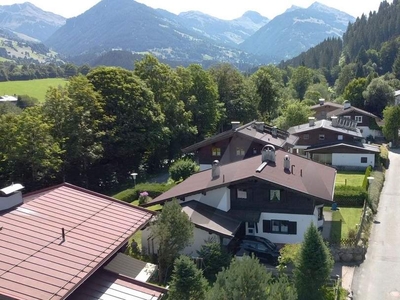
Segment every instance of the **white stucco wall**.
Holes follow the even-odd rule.
[[[368,167],[369,165],[374,166],[375,164],[375,155],[373,154],[353,154],[337,153],[333,153],[332,156],[332,165],[334,166],[338,166],[359,167]],[[361,157],[367,157],[367,162],[365,163],[361,163]]]
[[[207,191],[205,195],[201,194],[192,195],[185,198],[185,201],[195,200],[205,204],[219,209],[226,212],[230,210],[230,191],[227,187],[223,187],[218,189]]]
[[[383,136],[382,131],[378,130],[371,129],[367,126],[357,126],[361,131],[362,129],[362,135],[365,139],[366,138],[371,135],[374,138],[378,137],[382,137]]]
[[[318,226],[318,219],[317,215],[302,215],[290,214],[268,213],[261,213],[260,219],[258,223],[258,233],[255,233],[254,235],[266,238],[275,243],[281,244],[292,243],[301,243],[303,240],[305,231],[312,222],[316,226]],[[297,235],[287,234],[267,233],[263,232],[263,220],[280,220],[293,222],[297,222]]]

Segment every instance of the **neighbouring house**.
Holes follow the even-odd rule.
[[[205,241],[209,239],[220,241],[223,245],[227,245],[233,240],[239,239],[246,234],[264,237],[277,244],[294,243],[300,243],[308,226],[313,223],[322,230],[323,224],[323,205],[331,206],[333,201],[336,170],[330,167],[287,152],[280,149],[276,150],[272,145],[266,145],[263,149],[261,155],[223,165],[215,161],[211,169],[196,173],[184,181],[145,205],[161,204],[174,198],[179,199],[183,210],[195,225],[194,236],[194,243],[182,252],[195,255]],[[142,234],[142,246],[149,254],[157,251],[156,241],[152,238],[150,229],[146,228]]]
[[[398,90],[394,92],[395,101],[395,105],[400,105],[400,90]]]
[[[343,105],[335,103],[330,102],[326,102],[321,98],[319,104],[312,106],[311,109],[315,112],[315,116],[316,120],[321,120],[325,119],[330,120],[332,116],[350,119],[356,121],[356,127],[359,128],[363,138],[374,137],[372,138],[377,138],[383,137],[382,132],[379,125],[381,121],[379,117],[371,113],[353,106],[351,104],[348,100],[344,101]]]
[[[378,146],[362,143],[363,137],[355,121],[351,119],[342,117],[332,116],[330,120],[320,120],[316,121],[314,117],[310,117],[308,123],[295,126],[288,129],[290,133],[299,137],[296,146],[291,150],[296,153],[318,162],[341,168],[364,169],[370,165],[374,166],[376,156],[380,151]]]
[[[200,166],[200,170],[205,170],[211,168],[213,160],[219,160],[220,164],[225,164],[255,156],[260,155],[262,148],[266,145],[272,145],[277,148],[288,150],[296,144],[297,138],[287,132],[266,124],[263,122],[253,121],[243,125],[238,122],[231,122],[232,129],[225,131],[181,150],[185,153],[194,153],[196,159]]]
[[[0,96],[0,103],[7,103],[5,102],[16,104],[18,100],[18,98],[14,96],[4,95],[2,96]]]
[[[155,286],[146,282],[155,267],[128,257],[122,253],[132,235],[145,226],[155,214],[151,211],[69,184],[66,183],[25,195],[21,194],[22,185],[16,184],[0,190],[0,299],[108,299],[112,300],[123,299],[144,299],[151,300],[160,299],[168,291],[164,288]]]

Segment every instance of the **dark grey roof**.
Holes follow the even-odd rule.
[[[316,150],[332,148],[339,147],[347,147],[357,149],[364,152],[370,152],[379,153],[380,151],[379,147],[375,145],[368,144],[364,144],[360,142],[358,143],[339,143],[319,144],[314,146],[308,147],[308,148],[304,150],[307,152],[311,152]]]
[[[262,132],[256,129],[256,125],[257,121],[253,121],[233,129],[228,130],[213,136],[206,139],[181,150],[185,153],[193,152],[203,147],[225,139],[231,137],[236,134],[240,135],[250,140],[255,140],[262,144],[270,144],[282,148],[287,144],[291,145],[295,145],[299,137],[291,135],[286,131],[277,129],[277,135],[275,136],[272,135],[272,126],[265,124]]]
[[[191,221],[195,226],[209,230],[218,234],[230,237],[233,237],[239,228],[241,224],[242,220],[233,217],[228,213],[218,209],[194,200],[186,202],[184,202],[181,205],[183,210],[189,217]]]
[[[324,104],[320,105],[322,104],[317,104],[310,107],[313,110],[317,109],[315,108],[330,106],[340,108],[344,106],[342,105],[337,103],[331,102],[324,102]]]
[[[344,127],[332,126],[332,122],[329,120],[319,120],[314,122],[314,126],[310,126],[309,123],[299,125],[288,128],[288,132],[295,135],[301,133],[310,131],[322,128],[340,133],[346,134],[355,137],[362,138],[362,134],[358,128],[353,128],[349,129]]]
[[[344,115],[351,112],[356,112],[363,115],[368,116],[372,118],[379,119],[379,117],[369,112],[358,108],[353,106],[351,106],[347,108],[341,107],[343,108],[339,108],[328,113],[327,112],[327,117],[329,118],[333,116],[339,116]]]

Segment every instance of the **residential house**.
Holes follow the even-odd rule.
[[[122,253],[132,235],[145,226],[153,216],[153,212],[120,201],[70,184],[66,183],[22,196],[21,192],[22,185],[16,184],[0,190],[0,299],[108,299],[112,300],[123,299],[144,299],[151,300],[160,299],[168,290],[145,282],[146,277],[141,271],[149,267],[146,263],[135,261]],[[124,265],[137,266],[128,270],[123,268]]]
[[[194,254],[207,239],[215,239],[225,245],[229,244],[233,239],[239,239],[246,234],[264,237],[275,243],[300,243],[308,226],[313,223],[322,230],[323,224],[323,204],[332,205],[336,173],[335,169],[287,152],[281,149],[275,150],[273,145],[266,145],[260,155],[223,165],[215,161],[211,169],[196,173],[184,181],[145,205],[161,204],[174,198],[179,199],[183,210],[188,215],[195,226],[194,237],[194,243],[183,251],[187,254]],[[157,247],[148,227],[142,232],[142,246],[150,253],[157,252]]]
[[[220,164],[224,164],[260,155],[262,148],[266,145],[272,145],[277,148],[281,148],[286,150],[291,148],[297,142],[297,137],[291,135],[287,132],[266,124],[262,122],[253,121],[243,125],[238,122],[232,122],[232,129],[225,131],[181,150],[185,153],[194,153],[196,159],[200,166],[200,170],[205,170],[211,168],[213,160],[219,160]]]
[[[14,96],[4,95],[2,96],[0,96],[0,103],[7,103],[5,102],[16,104],[18,100],[18,98]]]
[[[363,137],[354,120],[347,118],[343,118],[332,116],[330,120],[322,120],[316,121],[314,117],[310,117],[308,123],[295,126],[288,129],[290,133],[299,137],[296,146],[291,150],[299,154],[318,162],[341,168],[365,169],[369,165],[375,166],[375,155],[380,152],[379,147],[368,144],[362,142]]]
[[[344,101],[343,105],[335,103],[330,102],[326,102],[321,98],[319,104],[312,106],[311,109],[315,112],[315,116],[316,120],[321,120],[325,119],[330,120],[332,116],[350,119],[356,121],[356,126],[360,131],[362,135],[365,139],[369,137],[378,138],[383,137],[382,132],[378,124],[381,122],[381,119],[375,115],[371,113],[353,106],[351,104],[348,100]]]

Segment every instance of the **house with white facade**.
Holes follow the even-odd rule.
[[[187,254],[194,254],[206,240],[213,238],[226,245],[233,239],[239,239],[245,235],[253,235],[267,238],[275,243],[281,244],[302,242],[304,234],[308,226],[312,223],[322,230],[323,224],[323,205],[332,206],[336,173],[335,169],[280,149],[276,150],[273,145],[266,145],[263,149],[261,155],[223,165],[215,161],[212,168],[195,174],[145,205],[162,204],[174,198],[179,199],[183,210],[195,225],[194,244],[183,251]],[[142,247],[150,253],[157,252],[157,247],[149,229],[143,230],[142,239]]]

